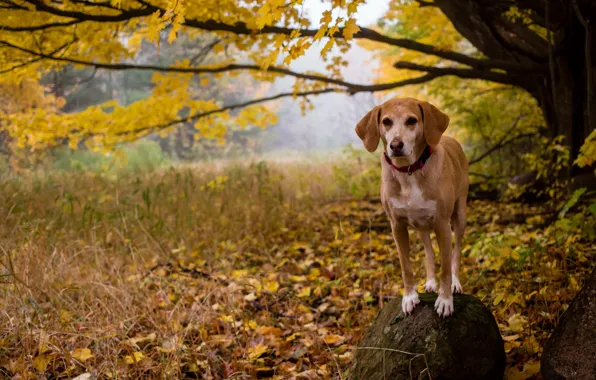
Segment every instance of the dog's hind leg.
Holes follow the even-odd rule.
[[[426,231],[418,231],[420,238],[423,243],[425,250],[425,260],[426,278],[426,282],[423,289],[427,292],[437,292],[437,284],[435,276],[435,260],[434,253],[430,236],[430,232]]]
[[[462,287],[459,279],[459,275],[461,260],[461,256],[462,242],[466,225],[466,201],[465,197],[461,197],[456,203],[454,212],[452,216],[452,225],[455,236],[455,247],[454,247],[451,265],[452,271],[452,289],[453,293],[462,293]]]
[[[405,224],[391,221],[392,232],[396,243],[398,247],[398,253],[404,286],[404,295],[402,299],[402,309],[405,314],[410,314],[419,302],[419,299],[409,257],[409,237],[407,227]]]

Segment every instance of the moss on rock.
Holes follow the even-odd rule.
[[[381,310],[372,326],[356,351],[355,364],[351,372],[352,379],[428,379],[429,371],[433,380],[442,379],[467,379],[481,380],[502,379],[505,365],[505,356],[503,344],[496,322],[490,311],[477,298],[467,295],[455,295],[454,302],[455,312],[451,317],[440,318],[433,309],[437,294],[420,294],[420,302],[411,315],[405,316],[401,310],[401,298],[394,299]]]

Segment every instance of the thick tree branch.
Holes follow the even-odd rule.
[[[433,46],[421,43],[408,39],[390,37],[367,28],[361,28],[359,32],[355,34],[353,38],[366,39],[428,54],[463,64],[479,69],[487,69],[491,68],[517,72],[527,72],[536,70],[537,66],[531,65],[524,65],[511,61],[474,58],[454,51],[446,51]],[[36,9],[53,15],[78,19],[82,21],[111,22],[117,22],[139,17],[144,17],[156,12],[165,13],[165,10],[142,0],[138,0],[142,7],[138,9],[121,10],[120,14],[115,15],[97,14],[90,14],[80,11],[64,10],[47,5],[40,0],[24,0],[36,6]],[[244,23],[240,22],[232,25],[212,20],[205,20],[187,19],[183,24],[189,27],[210,31],[230,32],[238,35],[261,34],[290,34],[297,29],[277,26],[267,26],[257,31],[251,29]],[[299,29],[301,36],[313,36],[319,31],[315,29]],[[343,38],[343,29],[341,29],[332,36],[336,38]]]
[[[119,14],[114,15],[100,14],[95,14],[72,10],[65,10],[48,5],[40,0],[23,0],[26,2],[35,6],[36,10],[45,12],[53,15],[77,19],[81,21],[112,22],[117,22],[126,21],[135,18],[148,16],[159,10],[157,7],[153,8],[149,8],[145,7],[137,9],[121,10]]]
[[[351,93],[388,90],[405,85],[422,83],[443,75],[450,75],[447,73],[432,73],[416,78],[395,82],[373,85],[366,85],[347,82],[339,79],[330,78],[319,74],[309,74],[296,72],[286,68],[278,67],[269,67],[267,71],[263,71],[261,67],[257,65],[245,64],[232,64],[216,67],[168,67],[152,65],[142,65],[123,63],[99,63],[72,58],[55,56],[55,53],[49,54],[34,51],[14,44],[9,42],[0,40],[0,45],[12,48],[44,59],[88,66],[101,69],[116,70],[147,70],[165,72],[203,74],[213,74],[234,71],[244,70],[276,73],[291,76],[302,79],[316,81],[345,87],[345,91]]]
[[[324,89],[295,93],[282,93],[267,97],[260,98],[241,103],[233,104],[216,109],[195,114],[182,118],[174,120],[164,124],[142,128],[135,130],[122,132],[117,135],[127,135],[146,132],[154,132],[158,130],[166,129],[176,125],[193,121],[206,117],[231,110],[242,108],[275,100],[287,97],[305,97],[313,95],[317,95],[334,92],[337,90],[331,88]]]
[[[441,67],[427,66],[409,62],[401,62],[395,62],[394,67],[398,69],[405,69],[426,72],[443,76],[451,75],[466,79],[482,79],[504,84],[520,86],[520,81],[515,76],[509,75],[487,70],[480,70],[465,68]]]
[[[19,32],[28,32],[44,30],[52,28],[62,27],[66,27],[82,23],[82,20],[72,20],[74,21],[63,22],[59,22],[44,24],[33,26],[26,26],[18,27],[6,26],[0,25],[0,31]]]

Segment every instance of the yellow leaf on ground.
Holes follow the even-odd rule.
[[[268,348],[267,346],[262,344],[259,344],[255,346],[250,348],[249,347],[248,353],[249,351],[249,358],[251,361],[255,361],[257,359],[262,355],[267,352]]]
[[[61,309],[59,312],[59,318],[61,323],[67,323],[72,321],[72,316],[67,310]]]
[[[125,341],[125,343],[132,346],[136,346],[141,343],[147,343],[151,342],[155,340],[157,336],[156,333],[151,333],[146,336],[141,336],[129,339]]]
[[[525,380],[526,378],[522,371],[521,371],[514,367],[509,367],[511,368],[507,368],[505,372],[504,379],[511,380]]]
[[[529,376],[532,376],[536,374],[540,371],[540,362],[538,361],[530,361],[525,364],[523,369],[523,373]]]
[[[266,335],[281,336],[283,332],[280,328],[269,326],[263,326],[259,328],[258,327],[257,331],[259,334]]]
[[[306,298],[310,297],[311,293],[311,288],[309,287],[305,287],[296,295],[301,298]]]
[[[512,335],[503,337],[501,338],[505,341],[513,341],[519,338],[521,336],[516,334],[517,335]]]
[[[141,352],[135,352],[131,355],[128,355],[124,357],[125,362],[128,364],[133,364],[138,362],[142,360],[146,356]]]
[[[230,323],[234,322],[234,317],[230,315],[223,315],[219,317],[220,320],[224,322]]]
[[[77,360],[83,363],[94,356],[89,348],[78,348],[70,352],[73,359]]]
[[[345,338],[339,335],[326,335],[323,339],[324,342],[329,345],[338,345],[342,343],[343,343],[344,339]]]
[[[33,367],[37,370],[41,372],[45,372],[48,365],[50,361],[50,359],[48,355],[40,355],[36,357],[35,358],[33,362]]]
[[[280,286],[278,282],[274,280],[270,280],[266,282],[265,281],[263,288],[267,291],[272,293],[276,293],[279,289]]]

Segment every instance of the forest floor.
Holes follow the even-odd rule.
[[[396,248],[379,201],[350,198],[331,183],[332,173],[308,166],[282,170],[261,164],[228,168],[221,172],[183,168],[114,178],[96,174],[57,175],[5,181],[0,190],[0,241],[0,378],[26,379],[51,378],[193,378],[206,379],[249,378],[306,379],[347,378],[355,348],[380,307],[401,292],[402,284]],[[539,205],[470,201],[462,261],[463,292],[478,297],[492,310],[504,339],[507,356],[507,379],[537,378],[541,349],[596,259],[593,218],[587,217],[587,208],[576,208],[555,223],[545,224],[544,208]],[[424,250],[416,234],[412,233],[412,262],[422,291]]]

